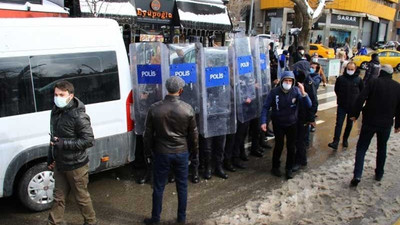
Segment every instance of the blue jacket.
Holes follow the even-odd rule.
[[[292,87],[289,91],[285,93],[282,87],[282,83],[285,78],[291,78],[295,81],[294,77],[293,72],[289,71],[285,71],[283,74],[280,85],[272,90],[265,101],[262,111],[261,118],[261,124],[266,124],[268,121],[268,116],[270,108],[272,108],[271,114],[271,118],[274,123],[279,126],[286,127],[296,124],[298,119],[298,112],[299,104],[305,104],[306,108],[310,108],[312,103],[308,95],[302,96],[298,87]]]

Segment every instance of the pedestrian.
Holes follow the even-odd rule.
[[[362,91],[356,100],[351,115],[351,120],[355,121],[359,116],[361,109],[363,116],[362,125],[356,151],[354,173],[353,178],[351,182],[351,186],[357,186],[360,181],[362,176],[365,154],[369,147],[372,138],[376,133],[377,139],[377,153],[375,175],[375,180],[379,181],[383,178],[386,156],[387,142],[390,136],[394,118],[395,118],[394,133],[400,133],[400,84],[392,79],[393,69],[390,65],[383,65],[378,78],[371,80],[368,84]]]
[[[55,186],[54,193],[54,202],[48,218],[48,224],[65,224],[64,217],[66,199],[71,191],[74,195],[76,201],[84,219],[84,225],[97,224],[96,216],[93,207],[91,198],[87,186],[89,181],[88,172],[89,168],[88,164],[89,160],[86,150],[94,145],[94,137],[89,117],[85,112],[85,106],[79,99],[74,96],[74,87],[72,83],[63,80],[56,83],[54,89],[54,101],[55,105],[51,111],[50,126],[51,137],[50,148],[48,156],[48,168],[54,171]]]
[[[293,56],[292,59],[293,57],[293,64],[297,63],[298,61],[306,59],[305,56],[305,51],[303,46],[299,46],[298,45],[297,50]]]
[[[371,60],[368,64],[367,69],[364,76],[363,80],[365,85],[369,82],[369,80],[376,78],[379,76],[380,70],[381,67],[378,53],[373,53],[371,56]]]
[[[343,147],[348,147],[348,138],[350,134],[352,127],[353,121],[350,120],[349,114],[351,113],[352,107],[357,97],[364,87],[364,84],[359,76],[360,71],[357,68],[354,62],[349,62],[347,65],[343,75],[338,77],[335,84],[334,90],[336,94],[337,98],[337,104],[336,123],[335,127],[333,141],[327,145],[335,150],[337,150],[341,134],[343,124],[347,115],[346,126],[343,136],[342,141]]]
[[[314,69],[310,67],[310,63],[303,60],[293,65],[294,72],[296,81],[302,83],[305,91],[308,95],[311,101],[311,107],[308,107],[304,104],[299,104],[298,111],[297,129],[296,136],[296,144],[295,163],[292,170],[295,172],[302,166],[307,166],[306,146],[309,142],[308,137],[309,139],[310,126],[315,128],[315,117],[318,107],[317,90],[313,80],[310,73],[315,73]],[[315,74],[318,78],[319,78],[319,75]]]
[[[271,117],[275,138],[275,146],[273,152],[273,159],[272,174],[278,177],[282,176],[280,169],[280,159],[282,152],[284,143],[284,139],[286,135],[287,156],[286,161],[286,178],[289,179],[293,178],[292,171],[294,163],[295,152],[296,128],[299,104],[306,104],[307,108],[311,106],[311,101],[304,89],[304,86],[300,83],[298,83],[298,87],[295,87],[295,79],[292,71],[285,71],[282,76],[279,86],[272,89],[264,104],[261,116],[261,129],[266,133],[268,121],[267,120],[270,108],[272,108]]]
[[[357,44],[357,53],[359,53],[362,47],[362,41],[360,38]]]
[[[144,224],[156,224],[160,222],[160,216],[162,209],[162,201],[164,189],[168,178],[168,174],[171,168],[173,168],[178,196],[178,204],[177,223],[185,223],[186,219],[187,195],[187,181],[189,168],[188,167],[189,154],[196,155],[198,151],[198,133],[196,123],[195,113],[192,107],[178,98],[182,93],[185,83],[183,79],[177,76],[174,76],[167,79],[165,86],[168,92],[164,99],[151,105],[146,118],[144,136],[144,146],[147,157],[153,154],[153,193],[152,216],[144,220]]]
[[[319,57],[318,53],[314,52],[316,53],[313,53],[311,60],[311,64],[312,68],[314,63],[316,68],[317,66],[318,68],[319,69],[315,71],[319,74],[319,75],[321,78],[323,85],[323,87],[326,87],[327,80],[323,69],[320,63],[319,62]]]

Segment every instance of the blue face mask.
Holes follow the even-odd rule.
[[[66,98],[60,97],[54,97],[54,101],[55,105],[59,108],[64,108],[67,104],[68,106],[69,101],[69,97],[64,97]]]
[[[310,68],[310,73],[315,73],[315,69],[314,68]]]

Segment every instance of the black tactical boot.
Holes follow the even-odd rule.
[[[204,163],[204,175],[203,173],[204,178],[208,180],[209,179],[211,179],[212,175],[211,159],[211,155],[210,154],[206,154],[205,156]]]
[[[222,164],[218,163],[215,168],[215,172],[214,170],[215,175],[224,179],[227,179],[228,177],[228,176],[224,171],[222,167]]]
[[[198,168],[193,168],[192,183],[199,183],[200,179],[199,176]]]
[[[225,160],[224,163],[224,168],[229,171],[231,172],[235,172],[236,170],[230,161],[231,160]]]

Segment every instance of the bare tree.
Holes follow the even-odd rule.
[[[317,21],[322,14],[323,9],[324,9],[326,2],[330,2],[332,0],[318,0],[318,4],[316,9],[314,10],[310,5],[308,0],[290,0],[295,4],[294,8],[295,14],[296,15],[295,22],[294,26],[301,28],[301,31],[298,37],[298,44],[304,47],[307,52],[309,49],[310,32],[312,27],[313,23]]]
[[[246,15],[243,15],[243,9],[247,9],[247,5],[248,7],[251,3],[251,0],[232,0],[228,3],[227,7],[229,11],[232,22],[235,25],[237,25],[242,19]]]

